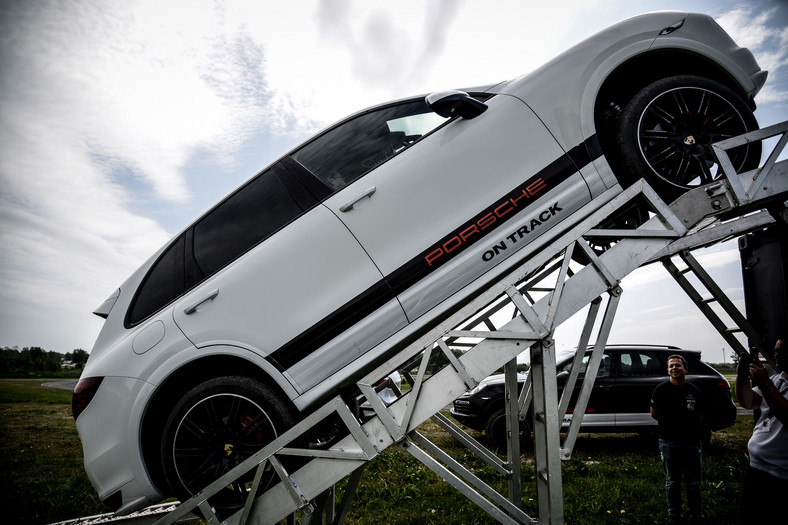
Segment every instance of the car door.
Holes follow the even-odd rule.
[[[657,426],[657,422],[650,416],[650,400],[655,387],[662,382],[668,380],[667,367],[662,355],[656,351],[640,349],[632,349],[620,351],[616,377],[616,390],[617,394],[614,398],[616,417],[616,426],[624,428]]]
[[[616,380],[614,372],[613,357],[610,352],[605,351],[600,362],[596,378],[583,417],[582,428],[615,427],[615,413],[612,400],[615,396],[615,388]],[[579,373],[566,415],[562,423],[563,427],[568,427],[573,417],[575,405],[581,391],[586,369],[591,355],[589,351],[581,362]],[[571,370],[574,357],[573,357],[557,365],[557,374],[559,395],[563,394],[564,386]]]
[[[268,357],[269,361],[289,378],[298,391],[303,391],[305,384],[318,381],[335,371],[335,367],[311,369],[314,378],[295,377],[287,372],[295,363],[333,343],[354,320],[347,310],[369,307],[379,310],[380,325],[389,331],[405,326],[404,314],[369,257],[340,221],[292,178],[294,174],[278,163],[235,192],[194,224],[189,233],[186,250],[192,257],[192,272],[201,282],[176,303],[173,315],[178,326],[196,347],[227,345],[244,347]],[[368,291],[382,289],[373,305],[367,302]],[[352,346],[344,353],[353,354]]]
[[[510,96],[496,96],[486,101],[488,109],[476,118],[452,120],[328,198],[324,203],[347,227],[363,246],[396,294],[411,321],[553,226],[589,200],[587,186],[572,163],[537,117],[520,100]],[[379,128],[368,133],[392,134],[417,114],[376,122]]]

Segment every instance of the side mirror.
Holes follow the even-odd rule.
[[[427,96],[425,100],[430,109],[439,115],[448,118],[458,115],[463,118],[470,119],[477,117],[487,109],[487,105],[473,98],[466,92],[455,90],[433,93]]]

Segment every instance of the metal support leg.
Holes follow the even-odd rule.
[[[620,287],[616,286],[610,291],[610,297],[594,347],[591,357],[587,365],[581,391],[575,405],[574,416],[567,433],[561,452],[561,459],[566,460],[570,459],[595,381],[615,316],[622,291]],[[564,397],[568,399],[574,390],[574,384],[571,389],[567,387],[564,391]],[[565,413],[564,399],[562,399],[562,410],[558,410],[562,420]],[[583,355],[579,350],[576,355]]]
[[[333,522],[334,525],[343,524],[349,510],[352,502],[355,496],[356,491],[360,483],[361,478],[366,467],[366,463],[361,466],[349,476],[344,495],[338,509],[336,511],[336,516]]]
[[[558,415],[555,346],[553,339],[547,338],[531,347],[531,374],[533,378],[534,408],[534,433],[535,463],[537,476],[537,500],[539,508],[539,521],[545,523],[563,523],[563,506],[560,449],[560,422]]]
[[[509,500],[522,509],[522,487],[520,453],[520,425],[518,405],[517,376],[517,360],[516,358],[505,364],[505,383],[507,447],[507,456],[511,473],[508,480]]]
[[[531,523],[532,519],[506,499],[492,490],[486,490],[484,496],[475,490],[442,464],[414,443],[418,442],[421,446],[427,447],[430,453],[436,455],[443,461],[450,463],[452,467],[459,470],[465,477],[477,482],[476,485],[483,488],[488,488],[469,471],[454,461],[422,436],[415,433],[413,435],[414,441],[407,440],[400,443],[401,447],[430,469],[500,523],[516,525],[515,524]],[[505,513],[502,508],[508,509]],[[490,497],[493,501],[486,499]]]

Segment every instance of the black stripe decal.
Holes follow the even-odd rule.
[[[469,221],[446,236],[437,243],[408,262],[319,322],[269,355],[267,359],[282,372],[307,357],[334,338],[430,274],[518,214],[533,200],[537,199],[574,174],[581,168],[602,155],[595,134],[546,167],[522,184],[486,208]]]
[[[394,298],[394,296],[385,280],[381,280],[342,307],[275,351],[268,357],[269,361],[283,371],[307,357],[313,352]]]
[[[433,272],[507,222],[528,206],[533,201],[545,194],[579,170],[567,156],[562,156],[522,184],[486,208],[470,220],[450,233],[438,242],[386,277],[395,295],[400,294]]]

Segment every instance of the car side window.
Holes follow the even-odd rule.
[[[180,236],[162,255],[151,269],[138,290],[128,314],[127,323],[136,324],[164,306],[176,297],[180,296],[185,290],[184,263],[184,236]]]
[[[432,112],[423,99],[387,106],[369,111],[342,123],[322,134],[290,156],[308,169],[329,188],[336,191],[353,182],[366,173],[408,147],[449,119]]]
[[[298,217],[303,211],[273,171],[267,171],[257,177],[219,204],[194,226],[193,249],[194,260],[206,278]]]
[[[610,377],[611,363],[611,359],[609,354],[605,352],[602,357],[596,377],[599,378],[605,378]],[[590,354],[584,356],[580,366],[579,377],[583,377],[585,375],[589,360],[590,360]],[[572,367],[573,361],[571,360],[558,368],[556,372],[570,372]]]
[[[168,249],[153,266],[139,288],[127,318],[127,324],[132,325],[138,323],[222,268],[247,251],[300,216],[305,208],[296,201],[297,194],[289,192],[282,178],[287,173],[277,169],[270,169],[257,176],[212,209]]]
[[[667,376],[667,371],[656,354],[652,352],[634,351],[620,353],[620,377],[639,377],[662,376]]]

